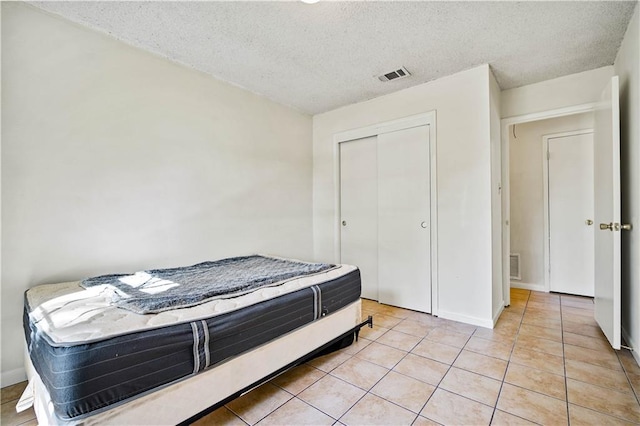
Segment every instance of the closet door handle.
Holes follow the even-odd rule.
[[[422,221],[420,225],[423,228],[427,228],[427,226],[428,226],[426,221]]]

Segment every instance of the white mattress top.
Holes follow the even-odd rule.
[[[355,266],[339,264],[336,268],[316,274],[286,281],[282,283],[259,289],[251,293],[227,299],[217,299],[192,307],[167,311],[155,314],[139,314],[111,305],[111,290],[105,286],[98,286],[86,289],[80,286],[79,281],[56,284],[41,285],[28,290],[27,299],[31,308],[30,319],[49,339],[50,343],[55,346],[73,346],[133,332],[151,329],[208,318],[236,310],[307,287],[338,278],[355,270]]]

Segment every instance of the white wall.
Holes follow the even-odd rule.
[[[502,91],[501,102],[502,118],[510,117],[594,102],[598,100],[602,89],[613,75],[613,66],[605,67],[548,80],[538,83]]]
[[[503,281],[502,270],[503,266],[502,251],[502,236],[501,232],[502,222],[502,177],[502,168],[501,131],[500,112],[501,90],[492,72],[489,72],[490,128],[491,160],[491,193],[492,223],[492,317],[495,324],[504,307]]]
[[[334,256],[334,151],[333,134],[340,132],[434,110],[437,115],[437,178],[438,244],[436,248],[438,254],[439,314],[444,317],[490,326],[492,322],[491,197],[491,171],[489,115],[489,68],[485,65],[464,72],[384,96],[314,116],[313,120],[314,250],[316,260],[335,261]]]
[[[304,258],[312,258],[312,193],[311,118],[243,90],[47,14],[23,4],[3,2],[2,11],[2,386],[22,379],[22,299],[24,290],[36,284],[74,280],[97,274],[184,265],[238,254],[261,252]]]
[[[513,128],[510,127],[509,137],[510,175],[510,207],[511,253],[520,253],[522,279],[518,282],[514,280],[514,286],[522,285],[526,288],[533,288],[544,292],[544,221],[543,196],[544,192],[542,139],[543,135],[593,128],[593,112],[532,122],[516,124],[516,139],[513,135]]]
[[[640,7],[636,6],[635,13],[628,27],[614,65],[615,73],[619,76],[621,93],[620,99],[621,119],[622,218],[623,222],[633,224],[633,231],[622,233],[622,328],[623,336],[629,345],[634,348],[633,354],[640,364],[640,292],[640,15]]]

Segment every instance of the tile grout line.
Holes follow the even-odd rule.
[[[353,404],[340,416],[336,420],[337,423],[356,405],[369,394],[376,397],[380,398],[387,402],[388,402],[413,413],[413,411],[407,409],[393,402],[374,394],[370,391],[381,381],[407,356],[410,352],[406,352],[404,356],[398,361],[394,365],[391,369],[387,369],[388,371],[377,381],[367,390],[362,388],[339,377],[330,374],[328,371],[327,374],[348,384],[355,387],[365,391],[365,394],[361,397]],[[359,357],[357,357],[357,354],[366,348],[366,347],[358,351],[354,354],[350,354],[351,358],[356,357],[361,360],[368,362],[386,369],[386,367],[380,365]],[[377,342],[378,339],[383,336],[389,331],[394,328],[388,328],[384,333],[379,336],[374,340],[370,340],[371,343],[368,346],[372,343]],[[395,349],[402,350],[383,343],[377,343]],[[397,325],[401,322],[407,319],[407,318],[402,319],[397,317],[392,317],[401,320]],[[416,343],[411,350],[421,342],[425,338],[422,338],[420,342]],[[414,421],[419,417],[419,412],[418,412]],[[344,364],[348,360],[344,360],[340,365]],[[330,371],[332,371],[339,367],[337,366]],[[369,340],[364,337],[361,337],[367,340]],[[385,327],[379,327],[382,328],[387,328]],[[320,411],[324,413],[321,409]],[[393,316],[389,315],[385,315],[388,316]],[[313,407],[317,409],[317,407]],[[332,416],[329,417],[333,418]]]
[[[567,359],[564,355],[564,327],[562,328],[563,344],[563,362],[565,373],[565,381],[567,405],[568,425],[570,426],[571,423],[569,406],[570,404],[568,396],[568,377],[566,371],[566,363]],[[624,421],[628,421],[628,420],[612,413],[605,413],[597,409],[576,403],[574,404],[578,406],[612,418]],[[614,350],[617,359],[623,371],[634,396],[640,406],[640,400],[636,394],[627,374],[626,370],[620,359],[618,352]],[[620,391],[617,389],[598,385],[578,379],[571,379],[579,382],[616,392]],[[594,364],[588,361],[579,361],[584,363],[616,371],[615,369],[611,369],[608,367],[597,364]],[[592,350],[591,348],[567,343],[568,345]],[[563,306],[561,302],[561,325],[563,325],[562,306]],[[585,337],[592,338],[592,336],[584,335],[580,335]],[[562,294],[560,297],[562,303]],[[584,326],[587,324],[581,324]]]
[[[337,420],[338,422],[356,405],[369,394],[382,399],[385,401],[395,405],[412,413],[413,411],[399,405],[375,394],[371,393],[371,390],[387,376],[400,362],[406,358],[410,351],[407,351],[403,357],[395,363],[391,369],[390,369],[377,381],[367,390],[360,388],[365,391],[365,394],[361,397],[342,414]],[[376,338],[376,340],[372,340],[371,343],[377,342],[378,339],[383,336],[389,331],[394,328],[390,328],[381,335]],[[425,338],[422,338],[419,342],[414,345],[411,350],[413,350]],[[364,348],[350,356],[355,358]],[[412,423],[414,423],[420,415],[420,410],[414,419]],[[359,387],[352,383],[347,382],[343,380],[346,383],[359,388]],[[394,327],[399,324],[408,318],[404,318],[397,324]],[[362,358],[357,358],[368,362],[372,362]],[[392,347],[392,348],[400,350],[399,348]],[[332,375],[332,376],[342,380],[342,379]],[[371,363],[375,365],[380,365],[375,363]],[[384,346],[391,347],[390,345],[386,345]],[[386,328],[385,326],[380,328]],[[383,343],[377,343],[383,345]],[[381,367],[385,368],[387,367],[381,366]]]
[[[453,367],[453,365],[460,355],[464,349],[464,348],[471,338],[475,333],[477,329],[477,328],[468,336],[464,346],[461,348],[455,348],[460,350],[459,351],[447,370],[443,375],[442,377],[436,386],[434,390],[427,400],[422,406],[418,412],[417,411],[417,416],[414,420],[414,423],[420,415],[420,414],[424,409],[430,400],[437,389],[440,389],[440,385],[444,378],[447,374]],[[370,388],[372,389],[389,374],[389,372],[393,371],[393,367],[394,368],[411,353],[412,354],[416,356],[419,356],[426,359],[432,360],[436,362],[439,362],[446,365],[446,363],[442,363],[441,361],[433,360],[432,358],[426,357],[420,356],[422,355],[415,354],[410,351],[409,351],[397,362],[396,363],[379,381]],[[415,349],[415,347],[425,340],[429,340],[430,342],[434,342],[426,338],[431,332],[437,328],[439,326],[435,326],[417,343],[413,346],[411,350]],[[417,380],[423,383],[425,383],[431,386],[433,386],[429,383],[423,382],[419,380],[414,377],[408,376],[404,374],[397,372],[395,373],[400,374],[406,377],[413,378],[411,379]],[[395,405],[401,408],[406,409],[406,408],[384,398],[382,398],[382,399]],[[458,394],[454,392],[451,392],[454,394],[470,400],[475,402],[479,402],[474,400]],[[385,331],[385,333],[377,338],[374,342],[385,334],[387,333]],[[386,331],[394,330],[391,328]],[[444,344],[445,343],[435,342],[436,343]],[[363,398],[365,397],[363,396],[358,402]],[[371,392],[367,391],[367,394]],[[349,410],[354,407],[353,406],[349,409]],[[412,412],[414,412],[411,410],[407,410]],[[371,395],[378,396],[374,394],[373,394]],[[386,345],[387,346],[391,347],[392,346]],[[353,355],[354,357],[357,353]],[[442,389],[445,390],[446,392],[446,389]],[[381,344],[385,344],[381,343],[379,344]],[[430,419],[428,420],[430,420],[434,420]]]
[[[294,396],[288,400],[255,423],[253,425],[258,423],[275,412],[277,410],[287,403],[294,399],[296,399],[302,402],[312,408],[317,410],[322,413],[334,420],[334,424],[339,422],[341,418],[345,415],[356,405],[369,394],[382,399],[387,402],[391,403],[397,406],[413,413],[414,412],[410,410],[382,397],[369,392],[393,370],[389,368],[387,372],[368,390],[361,388],[356,385],[345,380],[339,377],[333,375],[329,372],[325,372],[311,365],[311,367],[323,372],[325,375],[296,394],[291,394]],[[347,384],[355,387],[364,391],[364,395],[355,402],[343,413],[337,418],[334,417],[328,413],[306,401],[297,396],[307,389],[328,375]],[[358,353],[364,349],[364,348],[354,354],[349,354],[351,358],[356,357]],[[341,365],[345,363],[349,359],[347,359],[331,370],[332,371],[339,367]],[[408,351],[394,366],[394,367],[403,359],[408,355]],[[357,358],[364,361],[369,362],[375,365],[379,365],[368,360],[361,358]],[[287,392],[291,393],[278,385],[274,384],[274,386],[278,387]],[[386,332],[379,336],[378,338],[382,337]],[[371,340],[371,343],[376,342],[376,340]],[[387,331],[392,330],[388,329]],[[387,345],[385,346],[392,347]],[[387,368],[382,366],[380,367]],[[416,414],[419,416],[419,413]],[[414,347],[418,345],[416,344]]]
[[[230,408],[225,405],[223,405],[223,406],[217,409],[216,411],[223,407],[227,410],[234,416],[238,419],[243,423],[248,426],[253,426],[242,418],[234,411]]]
[[[246,424],[250,426],[254,425],[265,419],[287,403],[294,399],[296,399],[326,415],[334,420],[334,424],[339,421],[339,419],[356,405],[369,392],[365,390],[365,395],[364,395],[351,406],[337,419],[328,413],[298,397],[299,393],[300,394],[328,375],[343,382],[363,390],[363,389],[336,376],[329,374],[333,371],[355,356],[362,349],[354,354],[343,353],[349,355],[349,358],[341,362],[329,371],[325,371],[312,365],[307,363],[301,364],[302,365],[306,365],[325,374],[322,377],[304,388],[299,392],[295,394],[292,393],[286,389],[276,384],[269,381],[272,385],[292,395],[293,396],[253,424],[250,424],[245,421],[230,408],[225,406],[230,411]],[[375,341],[361,337],[363,339],[368,340],[372,343]],[[371,362],[366,360],[364,361]]]
[[[361,390],[365,391],[365,394],[361,397],[353,404],[348,407],[346,411],[336,418],[317,407],[297,397],[297,395],[294,397],[309,405],[315,409],[325,414],[331,418],[335,420],[335,422],[339,422],[339,419],[343,417],[347,413],[359,402],[369,393],[365,389],[360,388],[354,384],[347,381],[339,377],[331,375],[331,377],[341,381],[347,384],[355,387]],[[325,374],[330,376],[330,373]]]
[[[37,419],[35,415],[35,410],[33,414],[34,417],[25,420],[10,426],[19,426],[27,423]],[[15,404],[13,409],[15,410],[15,406],[19,400],[21,398],[17,398],[10,400],[6,401],[0,405],[11,404]],[[15,386],[15,384],[13,385],[7,386],[6,388],[13,386]],[[2,424],[3,423],[0,418],[0,424]],[[28,408],[32,410],[34,408]]]
[[[618,360],[618,361],[622,367],[626,378],[628,383],[631,388],[632,392],[636,399],[639,405],[640,405],[640,398],[635,388],[632,383],[626,368],[622,361],[621,361],[619,353],[616,352],[616,356]],[[625,350],[627,349],[622,349]]]
[[[325,376],[329,375],[329,372],[320,369],[306,362],[293,368],[295,368],[301,365],[306,365],[319,371],[325,374],[322,377],[296,394],[294,394],[281,386],[276,384],[272,382],[273,379],[259,386],[263,386],[268,383],[277,388],[291,395],[291,397],[281,404],[276,407],[257,421],[253,423],[250,423],[242,418],[239,413],[236,413],[232,408],[227,406],[227,404],[222,406],[226,409],[248,426],[252,426],[257,424],[272,414],[290,401],[295,398],[308,405],[310,405],[307,402],[297,397],[298,394],[303,392]],[[332,416],[317,408],[312,406],[314,408],[333,419],[337,421]],[[345,360],[331,370],[334,370],[344,363],[347,360]]]
[[[224,407],[234,414],[241,420],[246,424],[250,426],[258,424],[260,422],[270,415],[283,406],[296,396],[287,391],[273,384],[269,381],[251,390],[250,392],[254,391],[253,390],[263,386],[268,383],[275,387],[277,387],[292,396],[289,398],[287,400],[253,423],[246,421],[237,413],[231,408],[224,405]],[[243,396],[245,395],[240,395]]]
[[[566,401],[556,397],[545,394],[545,393],[533,390],[517,385],[512,385],[524,389],[529,390],[533,392],[553,398],[567,403],[567,411],[569,406],[568,397],[568,390],[567,381],[568,377],[566,375],[565,359],[563,355],[563,366],[565,368],[565,372],[564,376],[565,380],[565,395]],[[628,421],[628,420],[617,415],[612,414],[603,412],[595,408],[583,405],[577,404],[573,404],[578,406],[618,420]],[[587,382],[577,379],[571,379],[579,382],[602,388],[607,390],[618,391],[615,389],[605,387]],[[609,367],[601,366],[597,364],[592,364],[587,361],[580,361],[588,364],[609,369]],[[561,327],[561,333],[564,337],[564,329]],[[590,338],[592,336],[582,335],[586,337]],[[561,316],[561,325],[562,327],[562,314]],[[621,367],[625,373],[624,366]],[[564,355],[564,343],[563,345],[563,353]],[[574,345],[569,344],[570,347]],[[612,371],[618,371],[613,369],[612,369]],[[576,346],[582,348],[582,346]],[[545,352],[539,352],[542,353],[547,353]],[[586,349],[591,349],[587,347]],[[569,418],[567,421],[569,422]]]
[[[560,322],[561,328],[562,350],[563,366],[565,389],[566,406],[567,414],[567,422],[568,426],[572,425],[571,424],[570,414],[569,407],[568,382],[566,364],[565,348],[564,335],[564,319],[563,310],[562,297],[563,296],[559,295],[560,307]]]
[[[512,342],[512,346],[507,363],[500,386],[495,404],[489,424],[491,424],[493,421],[497,407],[506,378],[507,373],[511,362],[511,358],[517,341],[519,336],[520,329],[522,325],[531,294],[531,291],[529,291],[519,324],[515,334],[516,336],[515,340]]]
[[[420,355],[414,354],[411,351],[417,347],[420,343],[424,341],[429,334],[430,333],[437,327],[434,327],[417,343],[408,351],[405,354],[400,360],[396,362],[392,368],[379,380],[366,392],[365,396],[370,393],[371,390],[379,383],[392,371],[396,373],[412,379],[420,381],[421,383],[425,383],[431,386],[434,386],[430,384],[419,380],[414,377],[408,376],[404,374],[397,372],[396,372],[392,369],[394,368],[407,357],[410,353],[414,355],[419,356]],[[437,385],[434,390],[425,403],[418,411],[412,423],[413,425],[417,419],[424,408],[424,407],[431,397],[437,388]],[[406,408],[399,405],[392,401],[387,400],[386,398],[382,398],[382,399],[395,405],[401,408],[406,409]],[[386,334],[388,332],[386,332],[382,334],[384,335],[379,336],[378,339]],[[393,328],[391,328],[387,331],[393,330]],[[412,409],[407,411],[409,411],[413,413]],[[408,318],[404,318],[401,322],[406,319]],[[378,395],[372,394],[373,395],[379,397]],[[380,343],[378,344],[383,344],[384,346],[384,343]],[[400,349],[398,348],[393,348],[396,349]],[[392,346],[386,345],[390,347]],[[363,397],[361,399],[365,397],[363,395]],[[427,314],[430,315],[432,314]],[[400,323],[396,324],[397,325]]]
[[[346,411],[336,418],[336,422],[340,422],[341,417],[342,418],[369,393],[369,391],[361,388],[360,387],[341,378],[331,374],[331,372],[349,360],[345,360],[328,372],[326,374],[345,383],[355,387],[364,391],[366,393],[359,398],[350,406],[346,410]],[[350,354],[350,359],[356,356],[359,351],[354,354]],[[328,414],[318,408],[319,407],[313,407],[328,415]],[[371,340],[372,344],[375,340]],[[383,377],[387,375],[385,374]],[[332,418],[334,417],[330,416]]]
[[[568,425],[570,426],[571,422],[569,406],[570,404],[568,394],[568,378],[566,370],[566,363],[567,359],[564,355],[564,328],[562,328],[563,344],[563,361],[565,381]],[[574,404],[583,408],[591,410],[600,414],[612,417],[620,420],[627,421],[627,420],[611,413],[604,413],[592,407],[588,407],[578,404]],[[640,403],[630,382],[624,366],[621,361],[616,351],[616,358],[620,364],[635,397],[639,405]],[[597,385],[577,379],[572,379],[581,383],[585,383],[605,389],[609,389],[613,391],[618,391],[617,389],[613,389]],[[563,325],[562,304],[562,295],[560,295],[561,305],[561,325]],[[582,362],[606,368],[606,367],[591,363],[587,361],[582,361]],[[614,371],[616,370],[612,369],[610,370]]]
[[[438,389],[441,389],[445,391],[451,392],[443,388],[439,388],[442,382],[449,372],[453,367],[453,365],[462,353],[462,352],[475,333],[477,329],[475,329],[467,339],[464,346],[460,350],[450,365],[446,372],[445,372],[432,393],[427,400],[423,405],[419,412],[420,413],[426,408],[426,406],[433,396]],[[475,401],[462,395],[456,394],[458,393],[450,392],[456,395]],[[436,421],[425,416],[424,417],[435,422]],[[426,335],[425,338],[426,340]],[[433,360],[436,361],[438,360]]]
[[[327,413],[312,405],[297,396],[299,395],[324,378],[326,376],[330,374],[313,366],[306,363],[303,363],[293,368],[295,369],[301,365],[305,365],[319,371],[324,374],[318,379],[314,382],[305,387],[301,390],[295,394],[292,393],[286,389],[279,385],[270,381],[268,382],[284,391],[292,394],[294,398],[288,399],[285,403],[278,407],[268,414],[262,419],[258,421],[260,421],[272,414],[278,409],[293,399],[297,399],[306,404],[328,416],[337,422],[337,419]],[[258,422],[254,423],[257,424]]]

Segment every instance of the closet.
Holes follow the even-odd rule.
[[[339,155],[340,259],[341,263],[354,264],[360,268],[362,276],[362,296],[386,304],[431,313],[431,210],[430,133],[429,124],[411,127],[397,129],[391,128],[368,137],[343,141],[338,144]]]

